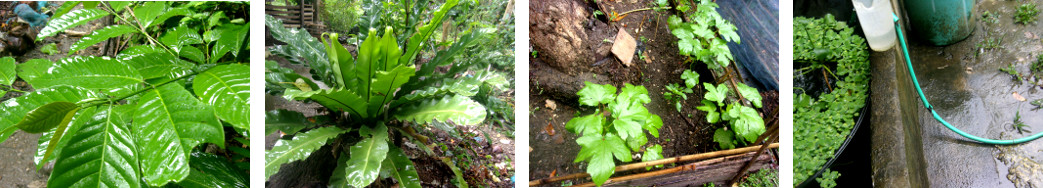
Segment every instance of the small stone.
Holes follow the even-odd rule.
[[[620,29],[617,35],[611,50],[624,64],[624,65],[629,66],[633,65],[633,62],[632,62],[636,48],[636,42],[634,38],[628,33],[624,29]]]
[[[546,107],[552,110],[556,110],[557,105],[555,104],[557,103],[550,99],[548,99],[544,102],[546,102],[545,107]]]

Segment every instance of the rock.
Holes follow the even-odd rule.
[[[587,42],[588,36],[583,26],[590,16],[584,1],[576,0],[546,0],[542,1],[530,1],[529,12],[529,36],[533,49],[539,53],[537,58],[558,70],[570,75],[591,69],[589,65],[594,61]]]
[[[628,67],[633,65],[633,59],[636,47],[636,42],[632,36],[624,29],[620,29],[616,37],[611,51],[615,55]]]

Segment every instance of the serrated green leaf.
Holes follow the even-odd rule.
[[[721,36],[723,38],[727,40],[732,42],[736,42],[737,44],[741,44],[740,38],[736,31],[736,27],[732,24],[727,22],[723,24],[717,24],[716,27],[718,28],[718,32]]]
[[[762,107],[762,98],[757,89],[742,83],[736,83],[736,88],[742,97],[743,97],[751,102],[755,107],[760,108]]]
[[[102,107],[73,134],[71,140],[76,140],[64,146],[55,163],[53,173],[49,177],[47,185],[53,187],[141,187],[140,182],[138,159],[140,153],[137,149],[137,144],[132,139],[135,132],[129,128],[127,123],[120,118],[116,118],[111,107]]]
[[[138,71],[123,63],[119,62],[107,57],[79,56],[67,58],[47,69],[35,69],[29,70],[23,69],[23,72],[32,71],[42,71],[40,72],[29,72],[24,74],[29,75],[34,75],[26,81],[37,88],[44,88],[59,85],[73,85],[89,89],[107,89],[124,87],[130,85],[145,82]]]
[[[232,164],[224,157],[202,152],[193,152],[191,155],[190,167],[191,165],[191,172],[188,177],[182,181],[177,183],[178,186],[185,187],[199,187],[222,188],[229,187],[242,188],[249,187],[248,176],[245,172],[240,170]]]
[[[688,69],[685,69],[681,76],[681,77],[684,81],[687,88],[692,88],[696,86],[698,84],[700,75],[697,73]]]
[[[384,161],[388,154],[389,147],[387,143],[387,129],[384,125],[380,125],[373,131],[369,131],[370,137],[365,139],[350,147],[350,159],[345,163],[346,181],[351,185],[355,187],[366,187],[377,179],[381,167],[381,163]]]
[[[731,131],[727,130],[724,128],[719,128],[715,131],[714,136],[714,142],[716,142],[719,144],[720,148],[725,150],[730,149],[734,149],[735,147],[734,135]]]
[[[47,37],[52,36],[60,32],[76,26],[81,25],[93,20],[109,15],[108,12],[98,9],[78,9],[67,13],[53,19],[48,22],[47,26],[40,30],[36,38],[36,41],[40,41]]]
[[[445,122],[451,121],[457,124],[464,125],[475,125],[484,121],[487,113],[484,107],[480,104],[474,101],[469,98],[457,95],[447,96],[441,99],[432,99],[421,101],[415,104],[402,106],[394,116],[397,120],[409,121],[421,124],[426,124],[434,121]]]
[[[318,128],[302,133],[295,135],[292,140],[280,140],[276,141],[275,146],[270,150],[266,151],[265,176],[266,180],[276,173],[283,164],[304,159],[311,155],[311,153],[317,150],[321,147],[325,145],[328,140],[346,132],[350,131],[350,129],[343,129],[331,126],[327,127]]]
[[[595,84],[588,81],[584,81],[585,86],[576,94],[581,97],[579,100],[580,104],[588,106],[597,106],[601,104],[607,104],[612,101],[615,97],[616,87],[607,84],[603,85],[599,84]]]
[[[624,141],[612,133],[609,133],[604,136],[597,134],[589,134],[578,138],[576,142],[582,147],[574,163],[590,159],[587,167],[587,171],[591,176],[594,183],[599,186],[605,182],[614,172],[615,163],[612,156],[622,161],[627,162],[631,161],[631,154]]]
[[[174,51],[180,53],[183,46],[199,44],[203,43],[203,39],[195,28],[189,27],[186,25],[182,25],[163,34],[159,39],[160,42],[169,47]]]
[[[188,176],[188,159],[191,148],[203,143],[212,143],[224,148],[224,133],[221,125],[214,114],[213,108],[204,104],[195,98],[182,86],[175,84],[169,84],[144,92],[139,101],[139,105],[133,116],[133,127],[149,131],[143,131],[136,135],[136,142],[139,146],[140,162],[142,175],[150,186],[162,186],[170,182],[177,182]]]
[[[641,147],[647,143],[648,143],[648,139],[646,137],[642,136],[633,136],[626,139],[626,141],[630,149],[634,152],[639,152]]]
[[[763,120],[757,111],[753,108],[740,105],[736,107],[739,114],[738,119],[732,122],[732,127],[736,134],[744,138],[748,142],[755,143],[757,138],[766,131]]]
[[[705,88],[707,91],[704,95],[704,99],[716,102],[717,102],[719,107],[724,105],[721,105],[726,97],[727,97],[728,89],[724,84],[718,84],[717,87],[716,87],[710,83],[703,83]]]
[[[604,127],[604,116],[600,112],[596,112],[592,114],[580,117],[573,118],[566,123],[566,129],[571,132],[582,135],[591,134],[602,134]]]
[[[699,110],[708,112],[706,118],[709,123],[716,123],[721,120],[720,119],[720,114],[717,110],[717,105],[715,104],[711,101],[707,100],[700,101],[703,105],[696,108]]]
[[[278,109],[278,110],[267,111],[265,117],[265,135],[269,135],[275,133],[275,131],[281,131],[285,134],[295,134],[300,130],[314,126],[314,124],[309,123],[306,117],[302,113],[294,111]]]
[[[420,179],[417,170],[414,164],[404,152],[399,148],[393,145],[389,145],[390,149],[387,154],[387,157],[381,166],[387,170],[384,170],[390,172],[391,177],[398,181],[400,187],[411,188],[421,188]]]
[[[234,64],[228,64],[226,65],[219,65],[197,75],[193,82],[193,88],[195,93],[203,102],[212,106],[217,109],[221,109],[216,113],[219,118],[231,124],[243,135],[248,137],[250,104],[249,99],[250,94],[249,67],[244,65]]]
[[[642,161],[644,162],[653,161],[661,159],[663,159],[663,156],[661,155],[662,151],[662,146],[658,144],[654,145],[654,146],[646,148],[645,152],[642,156]],[[655,165],[655,167],[659,168],[663,167],[663,165]],[[650,166],[645,168],[647,169],[645,170],[649,170],[653,167]]]
[[[112,25],[93,31],[91,34],[84,37],[69,47],[70,49],[68,54],[71,55],[80,50],[86,49],[86,48],[107,40],[114,37],[118,37],[125,34],[130,33],[137,32],[138,30],[132,26],[126,25]]]
[[[469,97],[476,95],[482,83],[480,80],[474,77],[466,78],[448,80],[440,86],[434,86],[426,88],[404,96],[403,98],[410,101],[450,93]]]
[[[0,134],[0,142],[5,140],[13,133],[15,129],[7,129],[14,126],[26,116],[28,112],[39,107],[49,103],[61,101],[70,102],[77,102],[89,98],[94,98],[99,97],[89,89],[79,87],[62,85],[53,87],[40,89],[28,93],[24,96],[3,101],[0,105],[5,110],[0,110],[0,130],[9,130]]]
[[[143,79],[163,78],[170,79],[174,79],[190,73],[196,66],[195,64],[183,60],[165,52],[157,52],[135,56],[127,56],[120,62],[123,62],[137,70],[143,77]]]

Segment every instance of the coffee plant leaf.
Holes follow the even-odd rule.
[[[70,46],[69,55],[71,55],[80,50],[86,49],[86,48],[107,40],[114,37],[118,37],[128,33],[138,32],[137,28],[127,25],[112,25],[93,31],[91,34],[84,37]]]
[[[249,99],[250,95],[249,66],[234,64],[221,65],[211,68],[204,72],[198,74],[193,81],[193,86],[195,94],[199,96],[201,101],[212,106],[216,109],[222,109],[215,112],[219,118],[229,123],[244,136],[248,136],[249,124],[249,112],[250,106]]]
[[[133,188],[140,187],[141,178],[137,172],[138,168],[139,152],[132,135],[135,133],[122,118],[116,118],[111,106],[101,107],[84,122],[79,130],[70,135],[75,142],[71,142],[64,146],[54,165],[53,171],[46,184],[51,187],[128,187]]]
[[[52,36],[60,32],[79,25],[110,15],[108,12],[98,9],[77,9],[50,20],[47,25],[37,34],[36,40],[40,41],[47,37]]]
[[[9,130],[0,134],[0,142],[4,141],[15,130],[9,128],[16,125],[19,122],[32,110],[50,103],[62,101],[67,102],[76,102],[85,99],[98,97],[95,93],[88,89],[79,87],[63,85],[48,88],[44,88],[28,93],[21,97],[9,99],[0,104],[5,109],[0,112],[0,130]]]
[[[162,186],[170,182],[176,182],[186,178],[189,172],[188,158],[191,149],[197,145],[204,143],[213,143],[223,148],[224,140],[224,134],[223,129],[214,114],[213,108],[204,104],[194,97],[182,86],[178,84],[168,84],[145,92],[138,101],[139,105],[133,116],[133,126],[147,131],[140,131],[136,136],[136,142],[139,146],[141,170],[143,177],[150,186]]]
[[[242,188],[249,187],[248,175],[228,161],[228,159],[224,157],[208,153],[200,152],[192,152],[190,162],[191,171],[188,177],[184,180],[176,184],[182,187],[215,187]]]
[[[139,72],[128,65],[108,57],[97,57],[89,56],[87,57],[78,56],[74,57],[66,58],[47,69],[23,70],[24,71],[43,71],[26,73],[30,75],[38,75],[26,81],[36,88],[45,88],[60,85],[73,85],[88,89],[105,89],[120,88],[144,82],[143,78]]]

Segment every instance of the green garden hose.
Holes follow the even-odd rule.
[[[978,137],[962,131],[948,123],[941,117],[938,114],[926,99],[922,90],[918,82],[910,59],[905,40],[898,22],[899,18],[895,15],[894,15],[895,26],[901,46],[912,80],[920,98],[921,98],[925,108],[930,111],[935,119],[954,132],[966,138],[986,144],[1003,145],[1008,145],[1024,143],[1030,141],[1043,137],[1043,132],[1038,133],[1027,137],[1011,140],[997,140]]]

